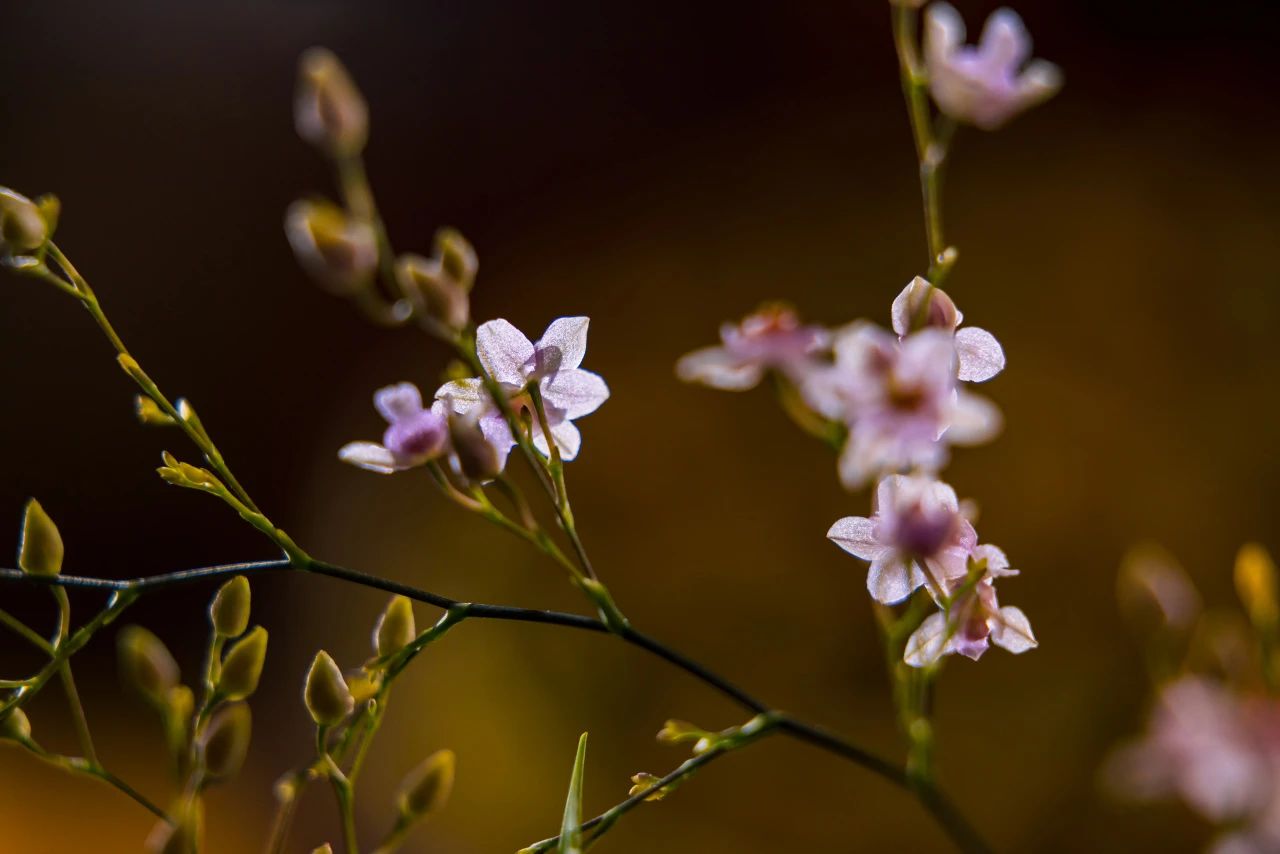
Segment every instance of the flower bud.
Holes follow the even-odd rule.
[[[224,659],[217,685],[217,692],[228,700],[243,700],[256,690],[262,671],[266,653],[268,640],[267,631],[259,625],[232,646]]]
[[[145,425],[154,426],[172,426],[175,422],[173,418],[166,413],[148,396],[139,394],[135,396],[135,412],[139,422]]]
[[[477,414],[467,414],[449,413],[448,418],[451,445],[460,471],[471,482],[481,482],[491,480],[501,472],[500,460],[495,448],[485,437],[479,425]]]
[[[171,692],[178,684],[180,675],[179,666],[163,642],[150,631],[140,626],[132,625],[122,630],[118,637],[118,650],[120,665],[125,681],[141,693],[148,701],[157,706],[166,706]]]
[[[656,736],[657,741],[662,744],[675,745],[687,741],[700,739],[707,735],[705,731],[688,722],[679,720],[668,720]]]
[[[1280,611],[1277,601],[1277,573],[1275,565],[1266,550],[1260,544],[1248,543],[1241,548],[1236,561],[1234,576],[1238,594],[1254,626],[1261,631],[1268,631],[1275,627]]]
[[[64,555],[64,545],[57,527],[36,499],[30,498],[25,508],[18,558],[19,567],[25,572],[34,575],[53,576],[58,575],[61,569]]]
[[[336,158],[356,156],[363,150],[368,137],[368,109],[363,97],[339,59],[327,48],[313,47],[303,53],[299,63],[299,73],[294,106],[295,127],[300,137]]]
[[[49,226],[39,207],[25,196],[7,188],[0,187],[0,255],[22,254],[38,248],[46,241],[49,231]]]
[[[407,775],[402,782],[397,797],[397,806],[403,821],[416,821],[440,810],[447,801],[454,782],[456,761],[454,752],[445,748],[431,755]]]
[[[381,657],[393,655],[412,642],[417,633],[411,600],[404,596],[398,595],[392,598],[378,620],[374,634],[374,642],[376,653]]]
[[[148,836],[145,845],[146,850],[155,854],[197,854],[200,848],[203,835],[203,805],[200,799],[184,802],[171,812],[172,822],[162,819]]]
[[[210,619],[217,634],[226,638],[236,637],[244,633],[247,628],[250,615],[251,592],[248,580],[243,576],[236,576],[221,586],[210,605]]]
[[[333,854],[333,849],[329,843],[326,843],[312,850],[311,854]]]
[[[304,690],[304,702],[317,726],[331,726],[340,722],[354,709],[354,699],[338,666],[327,652],[323,651],[317,653],[306,679]]]
[[[420,296],[427,315],[445,327],[456,332],[466,327],[470,317],[469,298],[467,289],[445,271],[440,259],[430,259],[414,254],[406,254],[397,259],[395,270],[397,281],[403,291]]]
[[[350,216],[340,208],[326,201],[301,200],[292,204],[287,211],[285,222],[286,235],[301,266],[318,283],[338,293],[348,293],[358,290],[371,282],[379,257],[376,233],[370,224]]]
[[[234,776],[241,768],[250,742],[252,723],[249,707],[244,703],[236,703],[221,709],[211,720],[202,740],[201,757],[206,777],[211,780],[220,781]]]
[[[0,739],[19,741],[27,741],[31,735],[31,726],[28,717],[22,709],[14,706],[0,722]]]
[[[1139,630],[1148,631],[1169,629],[1179,632],[1190,631],[1201,611],[1201,599],[1190,579],[1174,558],[1163,549],[1153,544],[1144,544],[1135,547],[1125,556],[1118,579],[1117,592],[1121,611]]]
[[[634,785],[628,790],[628,795],[633,797],[645,792],[645,802],[654,802],[662,800],[671,790],[665,787],[655,786],[660,782],[661,778],[653,774],[645,772],[641,772],[632,776],[631,780]]]

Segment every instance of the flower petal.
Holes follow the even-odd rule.
[[[504,470],[511,449],[516,443],[509,426],[501,414],[495,410],[480,417],[478,423],[484,437],[495,450],[498,460],[498,471]]]
[[[402,382],[379,389],[374,396],[374,405],[383,418],[391,423],[412,417],[423,411],[423,401],[419,389],[412,383]]]
[[[944,61],[963,45],[966,35],[966,29],[963,19],[954,7],[945,2],[933,2],[925,11],[924,51],[930,64],[935,64]]]
[[[904,662],[913,667],[924,667],[935,663],[949,651],[948,625],[945,614],[937,611],[924,620],[908,639],[904,654]]]
[[[490,401],[489,396],[483,385],[482,379],[477,377],[452,381],[444,384],[435,392],[435,401],[447,403],[450,409],[459,414],[463,414],[478,406],[486,406]]]
[[[763,368],[758,364],[741,360],[722,347],[708,347],[691,352],[677,361],[676,370],[678,378],[685,382],[697,382],[720,390],[741,391],[756,387],[763,375]]]
[[[1019,608],[1012,606],[1001,607],[995,618],[990,638],[994,643],[1013,653],[1018,654],[1039,646],[1034,636],[1028,619]]]
[[[403,469],[394,456],[386,447],[376,443],[364,441],[350,442],[339,450],[338,455],[341,460],[361,468],[383,474],[390,474]]]
[[[827,533],[827,537],[846,552],[864,560],[872,561],[882,556],[890,548],[875,540],[873,535],[874,523],[869,517],[844,517],[834,523]]]
[[[562,412],[565,419],[572,420],[582,417],[593,412],[610,397],[610,392],[603,378],[592,372],[580,369],[572,369],[561,371],[541,382],[540,389],[547,404]]]
[[[989,441],[999,433],[1002,425],[1002,419],[999,409],[987,399],[964,391],[958,391],[955,397],[949,426],[945,434],[948,441],[956,445],[976,445]]]
[[[870,593],[875,600],[884,604],[895,604],[908,598],[914,590],[924,583],[923,575],[913,564],[909,566],[897,552],[887,552],[872,561],[868,574],[867,586]]]
[[[526,383],[526,368],[530,367],[535,353],[534,346],[523,333],[505,319],[497,319],[481,324],[476,333],[477,356],[488,374],[499,382],[521,387]]]
[[[975,327],[963,327],[955,333],[955,345],[959,368],[958,378],[963,381],[981,382],[991,379],[1005,368],[1005,357],[1002,347],[994,336],[985,330]]]
[[[575,459],[581,448],[581,432],[571,421],[565,420],[551,426],[550,431],[562,458],[566,462]],[[550,457],[550,449],[546,440],[545,436],[539,428],[535,428],[533,438],[534,446],[546,456]]]
[[[586,352],[589,318],[584,316],[558,318],[551,323],[535,346],[539,371],[545,376],[550,376],[556,372],[579,367]]]
[[[1015,576],[1019,574],[1018,570],[1010,568],[1008,559],[1004,552],[996,546],[988,544],[984,544],[976,547],[973,551],[972,556],[975,561],[985,560],[987,574],[993,577]]]
[[[991,14],[986,21],[978,46],[979,59],[993,76],[1000,72],[1013,73],[1025,62],[1031,51],[1031,39],[1020,16],[1010,8],[1001,8]]]

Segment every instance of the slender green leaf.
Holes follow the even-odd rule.
[[[583,732],[579,742],[563,819],[559,844],[557,850],[558,854],[582,854],[582,791],[588,734]]]

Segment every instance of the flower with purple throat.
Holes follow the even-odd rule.
[[[949,296],[918,275],[903,290],[893,302],[891,311],[892,327],[900,338],[906,338],[916,327],[941,329],[953,333],[959,380],[981,383],[992,378],[1005,368],[1005,355],[999,342],[989,331],[971,326],[959,328],[964,316]]]
[[[388,474],[422,465],[438,457],[446,451],[448,443],[448,423],[443,405],[435,404],[429,409],[424,408],[420,390],[411,383],[404,382],[379,389],[374,396],[375,407],[388,423],[381,444],[364,441],[351,442],[339,450],[339,459],[368,470]]]
[[[476,330],[476,353],[487,374],[502,388],[513,411],[530,413],[533,444],[545,455],[550,455],[550,446],[543,431],[529,388],[535,386],[541,398],[551,438],[564,461],[575,459],[581,447],[581,434],[573,421],[595,411],[609,396],[608,386],[598,374],[579,368],[586,351],[589,317],[566,317],[553,320],[536,344],[503,318],[486,322]],[[480,430],[497,452],[500,470],[516,441],[502,412],[490,397],[481,377],[448,382],[436,391],[436,399],[457,414],[477,417]]]
[[[820,326],[802,324],[794,311],[785,305],[773,304],[763,307],[737,324],[725,323],[720,330],[722,344],[693,351],[680,359],[676,368],[678,377],[685,382],[697,382],[720,390],[739,391],[755,387],[769,370],[776,370],[798,383],[816,363],[815,356],[829,346],[829,333]]]
[[[908,598],[918,587],[927,586],[937,599],[942,592],[940,585],[967,577],[969,559],[977,542],[977,533],[961,512],[955,491],[949,485],[927,477],[894,475],[884,478],[877,486],[872,517],[848,517],[838,520],[827,533],[828,538],[845,551],[870,563],[867,584],[871,597],[884,604],[895,604]]]
[[[1031,38],[1017,13],[1007,8],[998,9],[988,18],[978,46],[965,45],[966,29],[963,20],[955,8],[943,1],[929,6],[925,13],[924,55],[931,93],[940,110],[949,117],[989,131],[1000,127],[1016,114],[1049,98],[1062,86],[1062,76],[1058,67],[1044,60],[1028,61],[1031,51]]]

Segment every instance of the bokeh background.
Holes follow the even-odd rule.
[[[584,422],[584,454],[569,468],[575,506],[595,561],[634,621],[780,705],[838,728],[887,756],[900,753],[861,566],[822,537],[835,517],[866,511],[867,497],[842,493],[828,451],[798,435],[763,391],[733,396],[679,385],[671,367],[680,353],[712,341],[720,321],[782,296],[822,323],[877,318],[925,260],[914,165],[882,0],[726,3],[443,0],[415,3],[125,1],[6,4],[0,67],[0,183],[64,199],[60,242],[91,280],[132,349],[171,395],[188,394],[257,501],[314,554],[465,599],[580,609],[555,567],[440,500],[423,475],[385,479],[340,465],[336,447],[381,431],[369,394],[391,380],[434,386],[446,354],[416,333],[377,331],[309,284],[289,256],[280,221],[291,199],[331,188],[325,164],[292,135],[293,61],[307,45],[328,44],[347,61],[373,106],[369,168],[396,246],[425,250],[438,224],[461,227],[481,252],[476,316],[504,316],[534,335],[555,315],[592,316],[588,366],[608,377],[614,398]],[[1155,539],[1181,558],[1211,604],[1231,605],[1230,561],[1246,538],[1278,546],[1277,265],[1275,4],[1184,10],[1166,3],[1027,0],[1019,5],[1043,55],[1066,68],[1064,93],[1000,133],[960,135],[945,194],[948,229],[963,258],[948,288],[971,320],[1002,338],[1010,368],[986,388],[1008,417],[1000,442],[957,455],[949,480],[982,504],[981,532],[1025,571],[1001,593],[1032,616],[1042,648],[1018,659],[999,651],[948,668],[938,697],[943,781],[1000,850],[1015,851],[1195,850],[1206,830],[1182,810],[1117,807],[1098,795],[1097,768],[1111,743],[1139,728],[1146,690],[1138,650],[1114,607],[1115,569],[1130,543]],[[555,832],[577,733],[591,730],[587,807],[593,813],[624,797],[630,773],[672,768],[684,755],[651,739],[667,716],[727,727],[742,714],[695,682],[611,641],[530,625],[467,624],[421,658],[394,699],[358,808],[369,844],[389,825],[395,781],[427,752],[451,745],[461,758],[454,800],[405,850],[459,854],[510,851]],[[70,571],[119,577],[271,555],[271,550],[214,501],[164,486],[153,473],[161,448],[187,451],[177,436],[133,424],[129,387],[85,313],[46,287],[0,278],[0,508],[15,544],[22,501],[36,494],[62,526]],[[910,799],[859,769],[779,738],[711,767],[669,801],[629,816],[601,847],[614,852],[945,851],[945,841]],[[248,767],[236,785],[209,798],[212,851],[257,851],[272,810],[271,781],[309,755],[301,676],[318,646],[355,665],[385,597],[324,579],[276,577],[255,582],[255,614],[272,638]],[[0,848],[13,852],[136,851],[151,822],[133,803],[0,750]],[[160,801],[168,797],[158,728],[117,678],[112,630],[76,660],[90,716],[107,763]],[[160,632],[193,678],[200,665],[207,588],[143,601],[127,616]],[[329,791],[308,797],[293,842],[299,852],[336,836]],[[36,735],[50,747],[75,748],[54,690],[31,709]],[[3,606],[47,623],[50,605],[39,591],[5,589]],[[6,677],[32,664],[12,637],[0,644]],[[994,2],[959,3],[974,29]]]

